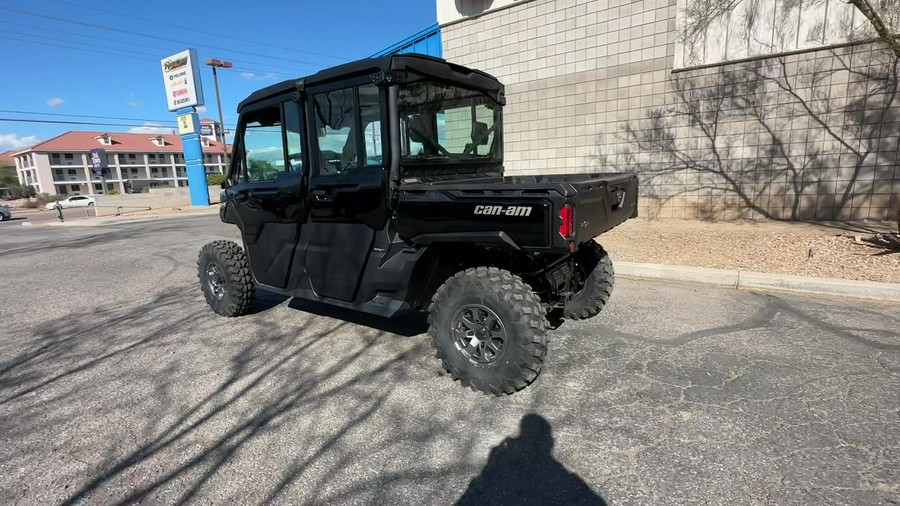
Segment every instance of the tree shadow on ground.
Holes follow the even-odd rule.
[[[527,414],[521,419],[519,437],[509,437],[491,450],[487,463],[479,475],[472,480],[467,489],[457,502],[457,506],[552,504],[605,506],[606,502],[598,495],[577,475],[569,471],[552,456],[554,443],[551,424],[538,414]]]

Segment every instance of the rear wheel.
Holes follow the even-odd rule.
[[[598,314],[608,302],[614,286],[614,271],[612,262],[607,252],[595,241],[592,240],[581,245],[578,252],[574,256],[576,270],[575,275],[578,280],[583,282],[583,286],[565,306],[564,313],[566,318],[577,320],[590,318]]]
[[[250,274],[249,262],[243,250],[234,241],[218,240],[207,244],[201,249],[198,260],[198,275],[202,292],[213,311],[220,315],[231,317],[245,314],[251,305],[255,294],[255,285]]]
[[[459,272],[444,283],[435,294],[429,312],[429,332],[443,366],[454,379],[475,390],[494,395],[511,394],[527,386],[539,375],[547,349],[547,324],[540,299],[521,278],[501,269],[490,267],[478,267]]]

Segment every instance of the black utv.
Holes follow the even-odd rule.
[[[221,220],[239,226],[244,246],[220,239],[203,247],[199,256],[199,283],[211,308],[220,315],[235,316],[249,310],[257,284],[267,290],[388,317],[411,311],[428,311],[430,334],[444,368],[464,385],[487,393],[510,394],[530,384],[542,370],[551,322],[596,316],[610,297],[614,281],[610,257],[593,239],[637,214],[638,181],[634,175],[613,173],[536,176],[504,176],[502,112],[505,87],[489,74],[422,55],[396,55],[354,62],[260,89],[241,102],[234,151],[220,210]]]

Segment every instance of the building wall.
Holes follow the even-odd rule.
[[[900,130],[900,97],[897,92],[898,63],[877,45],[859,45],[768,58],[751,62],[718,64],[709,68],[673,72],[676,52],[676,17],[679,9],[674,0],[522,0],[511,6],[442,26],[445,59],[490,72],[506,84],[505,137],[506,168],[509,174],[600,171],[638,171],[642,180],[641,211],[645,215],[682,218],[889,219],[900,204],[897,137]],[[439,10],[456,6],[455,1],[439,0]]]
[[[92,172],[86,153],[80,152],[38,152],[22,153],[15,157],[20,183],[35,186],[37,193],[94,195],[99,192],[102,184],[101,179]],[[187,179],[184,161],[180,153],[167,153],[133,152],[128,153],[108,152],[108,158],[110,175],[107,179],[107,190],[115,190],[125,194],[125,180],[150,180],[159,182],[161,186],[187,187]],[[225,167],[222,152],[205,152],[204,163],[208,173],[224,173]],[[72,155],[71,159],[65,158],[66,153]],[[134,159],[128,156],[134,154]]]

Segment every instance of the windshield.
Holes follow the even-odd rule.
[[[500,161],[502,157],[500,140],[502,108],[481,92],[432,81],[419,81],[404,85],[400,88],[399,111],[401,122],[401,138],[402,160],[405,164],[419,161]]]

